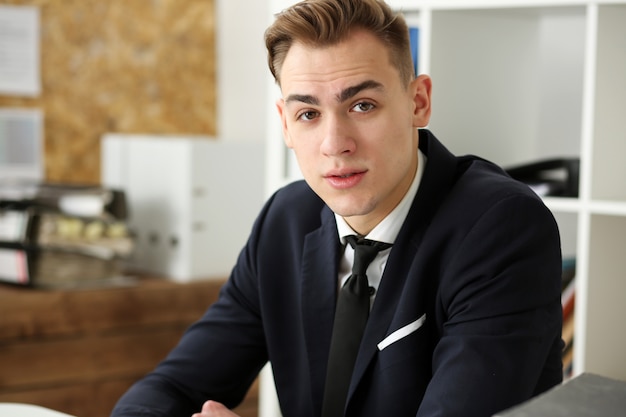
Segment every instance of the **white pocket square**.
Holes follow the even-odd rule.
[[[392,344],[398,341],[412,333],[418,330],[424,323],[426,318],[426,314],[423,314],[422,316],[413,322],[395,331],[388,336],[377,345],[379,351],[381,351]]]

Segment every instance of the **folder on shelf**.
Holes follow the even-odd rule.
[[[0,183],[0,282],[29,286],[52,287],[84,286],[116,280],[123,272],[124,262],[134,253],[135,239],[126,224],[126,211],[123,193],[99,187],[31,184]]]
[[[73,251],[53,249],[41,249],[10,247],[0,247],[0,282],[42,288],[73,288],[93,286],[105,286],[131,280],[122,277],[124,267],[123,260],[117,258],[113,259],[105,259]]]
[[[50,183],[44,183],[28,181],[0,181],[0,209],[14,209],[21,210],[29,208],[58,211],[66,214],[87,217],[108,217],[122,220],[128,217],[125,191],[118,189],[93,185]]]
[[[528,185],[538,194],[544,196],[577,197],[579,185],[579,158],[556,158],[538,161],[518,166],[507,168],[506,170],[510,176]]]

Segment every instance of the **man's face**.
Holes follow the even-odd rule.
[[[419,77],[407,87],[401,81],[398,70],[390,64],[387,48],[369,32],[354,31],[347,40],[335,46],[318,48],[296,43],[289,49],[280,74],[282,98],[276,103],[281,117],[285,143],[294,151],[305,180],[334,212],[344,217],[356,232],[366,234],[398,205],[408,189],[416,173],[418,136],[416,128],[426,126],[430,115],[430,79],[425,76]]]

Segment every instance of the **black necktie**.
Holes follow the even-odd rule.
[[[365,239],[347,235],[346,239],[355,250],[352,274],[340,290],[337,302],[327,372],[322,417],[338,417],[343,416],[347,394],[356,358],[364,329],[369,315],[370,305],[370,292],[366,272],[368,266],[376,256],[379,251],[389,248],[390,244]]]

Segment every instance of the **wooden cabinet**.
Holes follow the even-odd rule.
[[[116,401],[131,384],[153,368],[175,345],[186,328],[202,314],[215,299],[224,280],[205,280],[182,284],[156,278],[141,278],[135,284],[123,287],[76,290],[43,290],[5,286],[0,286],[0,402],[22,402],[40,405],[80,417],[107,417]],[[257,416],[257,388],[255,384],[238,411],[244,417]]]

